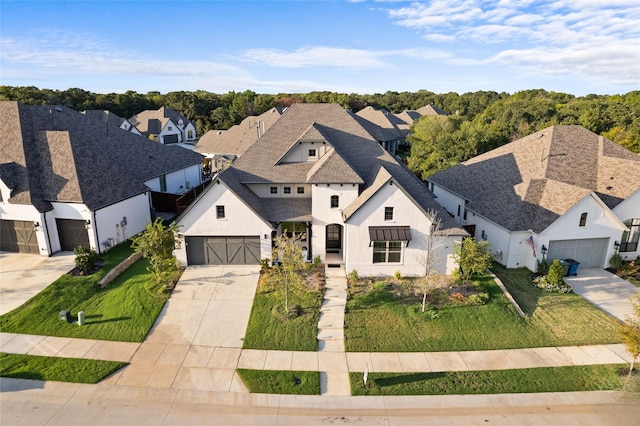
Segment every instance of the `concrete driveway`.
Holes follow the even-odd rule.
[[[37,294],[62,275],[68,272],[75,267],[75,256],[73,252],[59,252],[50,257],[42,256],[35,254],[0,252],[0,315],[8,312],[18,307]]]
[[[235,375],[259,277],[259,266],[224,265],[220,266],[190,266],[185,271],[150,332],[131,360],[129,366],[106,381],[120,386],[150,387],[172,389],[246,392],[246,388],[240,379]]]
[[[632,306],[630,298],[638,294],[638,288],[632,284],[605,270],[596,268],[590,269],[582,269],[578,268],[577,276],[565,277],[565,281],[571,285],[576,293],[582,296],[598,307],[621,321],[625,321],[625,316],[633,316]]]

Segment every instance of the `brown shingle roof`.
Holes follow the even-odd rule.
[[[431,176],[429,180],[469,200],[468,208],[512,231],[531,229],[539,233],[592,190],[612,209],[640,187],[640,156],[580,126],[557,125],[548,128],[493,150]]]
[[[246,118],[238,125],[233,126],[227,130],[211,130],[201,137],[195,149],[196,152],[207,154],[232,154],[239,157],[263,134],[268,130],[271,126],[281,115],[281,110],[277,108],[273,108],[258,116],[251,116]]]
[[[238,159],[231,168],[233,173],[223,172],[220,177],[226,184],[227,176],[232,177],[236,183],[309,183],[319,181],[330,183],[360,183],[361,194],[354,202],[354,206],[348,206],[344,211],[354,211],[368,200],[378,189],[370,188],[378,183],[380,175],[386,173],[393,178],[397,185],[424,211],[433,209],[442,213],[443,228],[460,235],[466,234],[435,201],[426,187],[419,179],[389,155],[358,122],[353,116],[337,104],[293,104],[269,130]],[[321,136],[331,147],[326,155],[317,162],[310,162],[291,164],[278,164],[278,160],[302,137],[309,134],[312,127],[315,137]],[[270,217],[269,206],[262,203],[264,219]],[[251,202],[260,202],[253,195]]]
[[[146,191],[145,181],[201,162],[201,156],[183,148],[165,146],[121,129],[107,128],[101,123],[73,110],[58,106],[26,106],[13,102],[0,102],[1,142],[0,155],[1,177],[12,189],[10,202],[20,204],[32,204],[41,212],[52,210],[51,201],[83,202],[93,211]]]

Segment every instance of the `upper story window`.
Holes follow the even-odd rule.
[[[216,218],[219,219],[224,219],[225,217],[225,206],[223,205],[217,205],[216,208]]]
[[[619,252],[631,252],[636,251],[638,247],[638,243],[640,239],[640,218],[635,218],[625,221],[624,224],[631,230],[627,231],[624,231],[621,241]]]
[[[333,208],[338,208],[339,206],[339,196],[336,195],[332,195],[330,199],[330,207]]]
[[[588,214],[585,212],[583,213],[582,213],[580,217],[579,226],[582,227],[586,226],[587,218]]]
[[[308,156],[311,157],[316,157],[316,149],[309,149],[308,152]]]
[[[283,189],[283,193],[286,194],[291,194],[291,187],[284,187]]]
[[[278,188],[275,186],[271,186],[270,189],[270,194],[277,194],[278,192]]]
[[[172,126],[168,126],[168,130],[171,131],[172,130]]]
[[[300,194],[304,194],[305,192],[304,187],[297,187],[297,193]]]
[[[385,207],[384,216],[384,220],[386,221],[390,221],[394,219],[394,207]]]
[[[187,135],[188,139],[193,139],[193,132],[192,130],[188,130]]]

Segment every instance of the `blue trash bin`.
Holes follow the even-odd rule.
[[[580,263],[573,259],[564,259],[564,260],[569,266],[567,272],[567,276],[577,276],[577,271],[580,264]]]

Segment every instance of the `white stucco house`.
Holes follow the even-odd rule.
[[[192,150],[195,148],[197,141],[196,127],[192,122],[171,108],[162,107],[157,110],[146,110],[128,119],[129,123],[137,128],[144,136],[153,138],[160,143],[167,145],[176,145]]]
[[[624,259],[635,259],[640,253],[638,242],[640,234],[640,156],[580,126],[556,125],[500,147],[429,177],[428,184],[437,201],[476,239],[485,239],[490,243],[495,260],[509,268],[526,267],[535,272],[538,260],[571,259],[585,267],[607,268],[611,257],[618,251]]]
[[[150,192],[163,182],[168,192],[191,183],[200,183],[202,156],[191,151],[167,147],[115,126],[108,128],[101,122],[76,111],[60,106],[27,106],[14,102],[0,102],[0,250],[48,255],[61,251],[69,251],[80,244],[102,252],[143,230],[152,216]]]
[[[196,201],[177,219],[182,245],[175,253],[182,264],[256,264],[263,258],[272,259],[273,237],[283,232],[301,234],[308,261],[318,255],[325,263],[343,265],[347,271],[357,270],[360,275],[394,275],[397,271],[406,276],[424,274],[423,256],[427,237],[431,231],[431,223],[426,216],[428,211],[435,210],[443,223],[439,232],[447,241],[440,254],[438,271],[449,273],[454,269],[453,244],[467,234],[434,200],[424,184],[388,154],[351,114],[336,104],[294,104],[230,167],[221,173]]]

